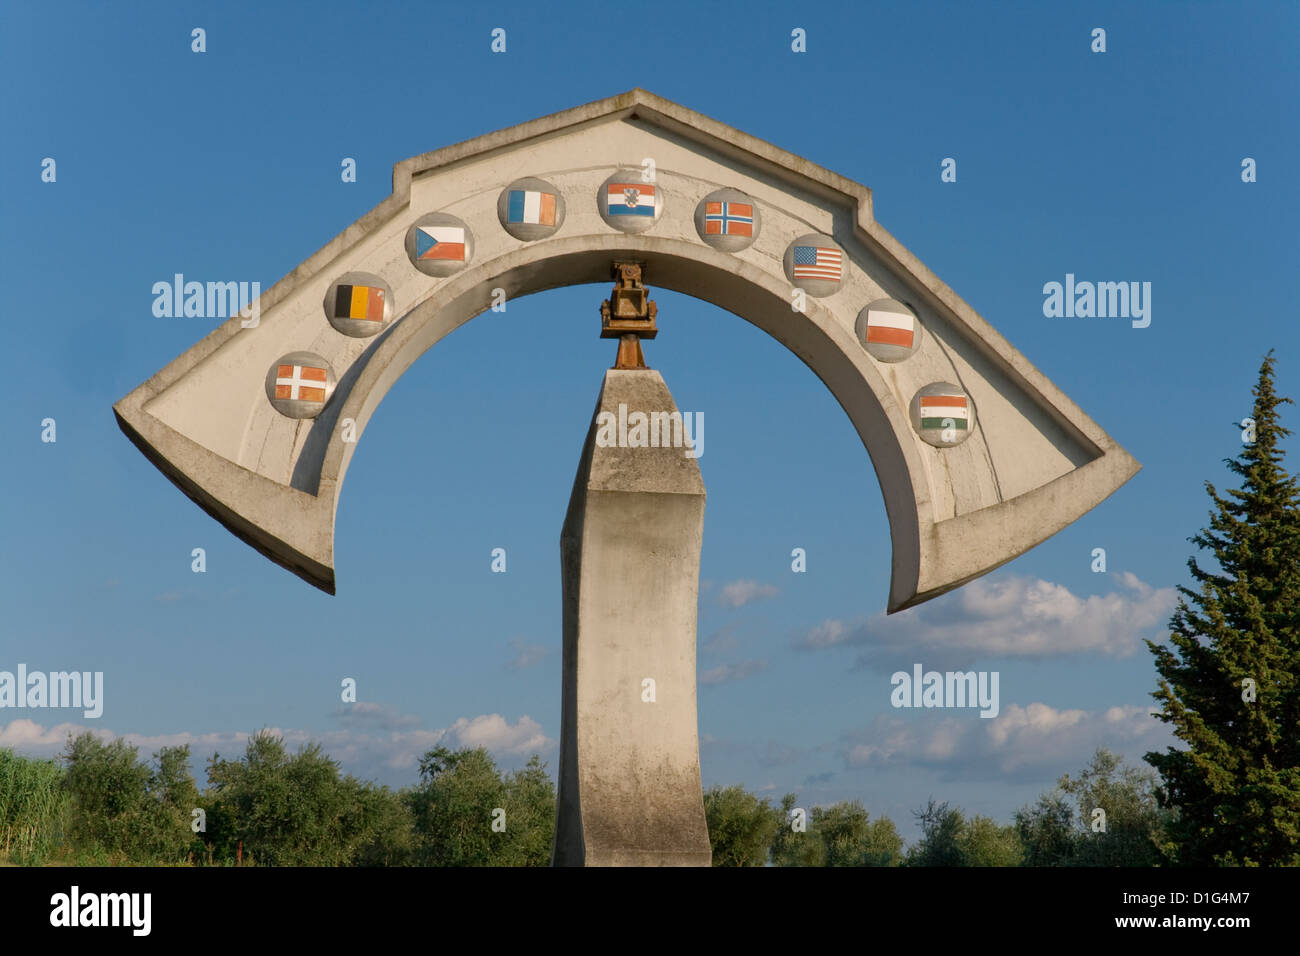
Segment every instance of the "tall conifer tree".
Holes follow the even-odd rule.
[[[1181,597],[1171,620],[1170,647],[1147,642],[1161,678],[1153,696],[1161,706],[1160,715],[1186,747],[1145,755],[1163,779],[1161,802],[1178,808],[1179,818],[1173,827],[1173,862],[1183,865],[1300,865],[1300,490],[1285,470],[1279,441],[1291,432],[1280,425],[1279,405],[1295,403],[1274,393],[1272,352],[1264,359],[1253,395],[1255,439],[1228,466],[1243,482],[1222,498],[1209,481],[1205,485],[1214,505],[1209,527],[1189,540],[1215,557],[1219,571],[1202,569],[1194,556],[1187,562],[1200,593],[1180,586]]]

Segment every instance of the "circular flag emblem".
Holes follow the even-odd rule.
[[[409,259],[418,270],[430,276],[439,277],[451,276],[465,267],[473,256],[473,236],[469,228],[461,219],[446,213],[430,213],[421,217],[409,228],[405,240],[405,248]]]
[[[709,194],[697,205],[695,213],[695,226],[700,237],[706,244],[725,252],[737,252],[749,247],[758,236],[760,228],[760,216],[758,206],[751,197],[736,189],[724,188]]]
[[[524,178],[515,181],[503,190],[498,199],[497,208],[498,216],[502,226],[512,236],[525,242],[546,238],[554,234],[565,221],[565,201],[559,190],[547,181],[535,178]]]
[[[375,335],[389,325],[393,315],[393,298],[390,289],[384,280],[375,275],[361,272],[349,272],[339,278],[330,286],[323,303],[326,316],[333,327],[345,335],[361,338]]]
[[[935,383],[921,388],[913,398],[910,407],[910,416],[912,425],[922,439],[931,445],[942,448],[954,446],[966,440],[975,427],[975,409],[968,395],[961,387],[947,383]]]
[[[662,214],[664,203],[659,184],[643,182],[641,169],[623,169],[608,178],[600,188],[598,199],[599,212],[605,222],[612,227],[627,233],[641,233],[652,227]]]
[[[870,355],[879,361],[887,363],[899,362],[911,356],[919,347],[921,339],[921,324],[911,309],[902,303],[892,299],[880,299],[862,309],[857,317],[855,329],[859,341]]]
[[[267,372],[265,383],[267,397],[276,410],[287,417],[298,419],[314,418],[321,412],[333,393],[336,383],[335,375],[328,362],[314,353],[299,351],[286,354],[273,363]]]
[[[825,297],[837,292],[841,287],[844,275],[846,257],[844,251],[834,240],[820,234],[808,234],[793,241],[786,250],[784,257],[784,269],[788,280],[796,287],[801,288],[809,295],[816,297]]]

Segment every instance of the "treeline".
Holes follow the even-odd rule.
[[[347,775],[314,743],[290,755],[281,738],[264,732],[251,737],[242,758],[230,761],[214,754],[207,765],[208,787],[201,793],[189,771],[189,746],[162,748],[148,764],[121,738],[107,743],[85,732],[70,740],[59,761],[35,760],[0,750],[0,854],[21,865],[60,863],[76,865],[487,866],[549,865],[555,806],[554,786],[536,756],[523,770],[502,774],[486,750],[431,750],[420,760],[420,784],[397,791]]]
[[[1091,762],[1077,777],[1063,776],[1055,788],[1015,814],[1013,823],[1004,824],[980,815],[969,817],[959,808],[932,800],[915,812],[922,836],[907,849],[893,821],[884,815],[873,819],[860,801],[850,801],[804,810],[789,793],[775,806],[740,787],[712,788],[704,794],[715,865],[760,866],[769,863],[780,866],[1157,866],[1171,861],[1173,848],[1167,834],[1175,813],[1159,807],[1154,774],[1127,766],[1114,754],[1099,748]]]
[[[347,775],[314,743],[290,755],[281,738],[263,732],[250,738],[243,756],[233,760],[214,755],[207,765],[208,787],[200,791],[189,771],[189,747],[162,748],[145,763],[134,746],[85,734],[70,739],[59,760],[36,760],[0,750],[0,853],[22,866],[56,862],[77,865],[466,866],[548,866],[555,816],[555,786],[536,755],[523,770],[501,773],[485,749],[431,750],[420,760],[418,785],[395,790]],[[916,812],[922,836],[907,849],[892,819],[872,816],[858,801],[803,808],[792,793],[775,804],[738,786],[709,788],[704,800],[715,866],[1014,866],[1018,865],[1151,866],[1169,860],[1168,825],[1172,813],[1157,806],[1154,778],[1100,749],[1088,767],[1020,811],[1009,825],[932,800]]]

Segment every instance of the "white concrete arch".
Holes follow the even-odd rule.
[[[359,436],[392,384],[424,352],[452,330],[490,307],[496,287],[512,299],[548,288],[609,281],[611,261],[629,257],[646,263],[645,284],[698,297],[739,315],[775,337],[807,364],[840,401],[871,456],[884,497],[894,546],[889,611],[911,606],[959,585],[1021,554],[1091,509],[1136,472],[1137,464],[969,307],[874,222],[868,189],[642,90],[632,92],[399,163],[394,172],[394,194],[261,297],[258,327],[230,320],[114,406],[122,429],[172,481],[243,540],[318,587],[334,593],[333,530],[343,479],[356,444],[344,440],[343,422],[351,419]],[[379,275],[391,286],[399,317],[374,339],[354,339],[335,331],[323,315],[321,302],[334,278],[353,270]],[[339,384],[316,419],[287,419],[268,403],[261,382],[276,358],[299,349],[329,360]],[[634,236],[614,230],[600,217],[595,198],[604,179],[619,168],[638,168],[652,157],[664,212],[649,231]],[[830,236],[844,249],[848,266],[842,288],[795,311],[781,258],[792,240],[809,232]],[[417,272],[402,246],[411,223],[431,211],[454,214],[474,232],[474,253],[465,269],[445,279]],[[566,220],[553,236],[525,243],[504,231],[495,211],[501,189],[524,175],[553,182],[568,203]],[[919,387],[942,380],[963,386],[979,413],[968,441],[937,449],[918,438],[908,419],[907,405]],[[702,242],[692,217],[701,198],[722,186],[741,189],[762,209],[762,227],[752,247],[724,253]],[[854,327],[859,309],[881,297],[906,302],[925,329],[916,355],[896,364],[879,363],[859,344]]]

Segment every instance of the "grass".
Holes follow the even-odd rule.
[[[30,865],[42,863],[53,851],[60,841],[68,807],[68,797],[60,785],[61,770],[55,762],[20,757],[9,750],[0,750],[0,849],[4,862],[13,865]]]

